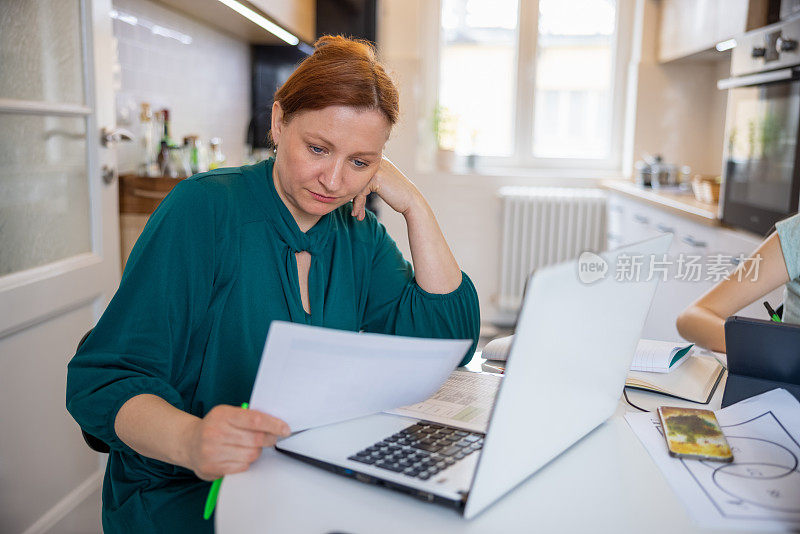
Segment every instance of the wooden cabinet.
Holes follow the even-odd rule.
[[[282,40],[252,21],[217,0],[156,0],[159,2],[193,17],[211,26],[252,44],[261,44],[268,45],[285,44]],[[316,26],[316,4],[314,0],[252,0],[245,3],[266,15],[280,26],[306,42],[311,43],[315,42]]]
[[[119,202],[121,263],[123,270],[135,243],[145,226],[149,217],[158,205],[181,179],[177,179],[165,177],[144,177],[136,175],[123,175],[119,175]]]
[[[748,256],[761,242],[760,237],[747,233],[700,223],[641,201],[612,192],[608,199],[608,245],[610,249],[668,232],[674,235],[673,242],[662,266],[666,271],[665,281],[660,281],[641,337],[662,340],[680,340],[675,323],[678,315],[690,304],[715,285],[719,277],[712,275],[717,264],[729,271],[733,269],[740,255]],[[742,310],[737,314],[766,319],[766,315],[760,300]],[[782,287],[765,297],[776,304],[782,301]],[[687,276],[694,267],[689,267],[689,261],[700,265],[700,276]],[[649,266],[643,266],[642,273],[646,275],[650,271]]]
[[[660,0],[659,48],[658,56],[660,62],[671,61],[712,49],[718,43],[750,30],[766,25],[767,21],[768,0]]]
[[[295,32],[297,36],[306,41],[312,44],[316,39],[316,0],[250,0],[251,3],[275,20],[278,23],[290,31]]]

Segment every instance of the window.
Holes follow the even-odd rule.
[[[441,126],[438,132],[440,146],[464,155],[475,154],[493,166],[579,167],[619,169],[622,138],[623,99],[619,97],[624,87],[623,74],[627,50],[621,46],[619,4],[626,4],[628,0],[441,0],[441,11],[437,117]]]
[[[510,156],[513,152],[514,109],[512,103],[515,95],[517,31],[517,0],[470,1],[466,0],[443,0],[442,5],[442,25],[443,41],[439,82],[439,106],[449,123],[448,131],[440,135],[440,143],[446,148],[454,148],[458,153],[487,155]]]

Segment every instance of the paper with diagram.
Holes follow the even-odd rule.
[[[387,411],[390,413],[457,427],[472,431],[486,433],[489,418],[502,376],[489,373],[478,373],[459,370],[455,370],[441,388],[429,398],[423,402]]]
[[[790,394],[782,389],[776,389],[720,410],[715,413],[734,455],[734,461],[730,463],[682,459],[669,456],[657,415],[653,413],[628,413],[625,418],[696,521],[706,527],[725,529],[740,528],[780,530],[794,530],[800,527],[800,403]]]

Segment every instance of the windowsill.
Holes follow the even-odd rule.
[[[418,175],[458,177],[462,179],[505,178],[529,180],[536,181],[541,180],[548,181],[559,180],[592,181],[628,179],[620,168],[612,168],[607,161],[598,161],[595,167],[590,160],[564,160],[562,164],[559,160],[546,161],[539,166],[534,162],[530,165],[500,162],[495,158],[477,158],[473,167],[468,166],[468,157],[461,155],[440,161],[435,155],[419,148],[416,153],[415,170]]]
[[[506,177],[539,178],[548,179],[557,178],[570,179],[574,178],[603,180],[608,179],[623,179],[621,171],[614,170],[588,169],[554,168],[499,167],[477,167],[473,169],[459,168],[445,171],[434,168],[433,172],[464,176],[473,176]]]
[[[416,170],[417,174],[433,176],[448,176],[466,179],[497,178],[517,178],[535,181],[539,180],[594,181],[627,179],[620,170],[575,168],[492,167],[488,166],[478,166],[470,169],[465,166],[457,165],[450,169],[444,169],[428,165],[417,165]]]

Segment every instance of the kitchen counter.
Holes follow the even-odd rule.
[[[718,203],[705,203],[697,201],[692,192],[683,192],[672,189],[667,191],[643,187],[627,180],[603,180],[600,185],[605,189],[619,193],[631,198],[659,207],[671,212],[711,226],[723,226],[718,216]]]

